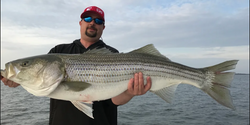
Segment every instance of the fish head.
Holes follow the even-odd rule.
[[[64,66],[62,62],[61,58],[51,54],[46,54],[48,55],[44,55],[26,58],[20,59],[6,63],[5,66],[6,69],[3,71],[1,71],[2,76],[17,83],[18,83],[25,89],[32,94],[36,95],[37,96],[45,96],[50,94],[59,84],[63,79],[64,77]]]

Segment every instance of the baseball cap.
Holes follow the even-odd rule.
[[[89,12],[93,12],[99,15],[100,15],[100,16],[105,22],[104,15],[104,11],[98,7],[94,6],[91,6],[87,7],[81,15],[80,18],[83,18],[86,13]]]

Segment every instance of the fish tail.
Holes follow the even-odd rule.
[[[205,92],[209,95],[219,103],[225,106],[234,110],[235,110],[235,107],[234,107],[229,88],[231,87],[231,83],[233,79],[235,73],[233,72],[222,72],[228,70],[235,69],[238,60],[230,60],[232,61],[228,61],[209,67],[203,69],[210,71],[208,72],[213,72],[214,76],[211,81],[212,85],[210,87],[202,89]]]

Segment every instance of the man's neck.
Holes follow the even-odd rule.
[[[88,41],[81,39],[80,40],[81,44],[86,48],[87,48],[93,44],[99,41]]]

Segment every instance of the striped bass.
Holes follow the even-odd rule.
[[[234,76],[234,72],[223,72],[235,68],[238,60],[227,61],[213,66],[204,68],[193,68],[171,61],[160,53],[152,44],[150,44],[127,53],[112,53],[106,48],[90,50],[82,54],[48,54],[20,59],[6,63],[5,67],[6,69],[1,71],[1,75],[19,84],[30,93],[36,96],[46,96],[52,98],[71,101],[74,105],[77,108],[93,119],[92,110],[92,102],[109,99],[118,95],[127,90],[127,85],[129,81],[135,73],[142,72],[144,76],[151,76],[152,84],[150,91],[157,95],[167,102],[170,103],[174,95],[175,90],[180,83],[192,85],[200,89],[209,95],[219,103],[231,109],[235,109],[228,89]]]

